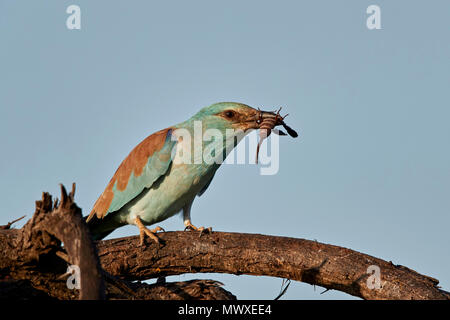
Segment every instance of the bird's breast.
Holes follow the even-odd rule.
[[[132,223],[138,215],[146,225],[150,225],[164,220],[179,212],[186,204],[191,202],[204,186],[208,183],[215,173],[215,169],[205,170],[203,165],[185,164],[172,164],[167,174],[150,188],[145,190],[137,197],[122,209],[121,215],[128,223]]]

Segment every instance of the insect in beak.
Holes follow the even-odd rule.
[[[298,137],[297,132],[287,125],[283,120],[289,115],[282,116],[280,115],[281,107],[278,111],[270,112],[262,111],[258,108],[257,122],[259,125],[260,132],[259,137],[260,137],[259,142],[257,146],[256,159],[256,163],[258,163],[259,150],[262,143],[271,133],[272,131],[276,134],[283,136],[288,135],[284,131],[277,129],[273,129],[277,126],[282,125],[289,135],[294,138]]]

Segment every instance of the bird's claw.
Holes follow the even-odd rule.
[[[208,234],[212,233],[212,227],[204,228],[206,227],[196,227],[193,225],[189,223],[190,224],[187,224],[184,230],[185,231],[190,230],[194,231],[198,231],[200,232],[199,237],[200,237],[204,234]]]
[[[156,233],[159,231],[166,232],[165,229],[159,226],[157,226],[157,227],[151,230],[151,232]]]
[[[157,226],[156,228],[152,229],[151,230],[146,228],[138,216],[135,220],[140,232],[140,246],[143,246],[145,243],[145,235],[146,235],[159,245],[161,245],[161,241],[160,240],[156,235],[157,231],[161,231],[165,232],[165,230],[161,227]]]
[[[154,230],[150,230],[146,228],[140,230],[140,246],[143,246],[145,243],[145,236],[147,236],[152,239],[155,243],[159,245],[161,244],[160,239],[154,234],[157,233],[152,231]]]

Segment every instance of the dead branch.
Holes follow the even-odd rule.
[[[12,221],[7,223],[6,225],[2,225],[0,226],[0,230],[7,230],[11,228],[11,227],[14,223],[19,221],[25,217],[25,215]]]
[[[67,272],[67,264],[79,266],[81,277],[79,299],[104,299],[104,291],[101,270],[96,249],[92,242],[89,231],[82,218],[81,209],[77,207],[74,201],[75,183],[69,195],[61,184],[61,200],[52,201],[52,197],[47,193],[43,193],[42,200],[36,202],[36,209],[34,215],[21,230],[1,230],[6,237],[0,244],[0,278],[7,277],[16,280],[22,280],[33,288],[47,292],[53,297],[65,296],[72,298],[77,296],[78,292],[67,292],[66,279],[61,280],[56,278]],[[60,246],[64,242],[64,248]]]
[[[61,185],[61,200],[52,201],[52,197],[47,193],[43,193],[42,200],[36,202],[36,209],[33,216],[21,230],[10,229],[11,225],[19,219],[13,221],[4,226],[0,226],[0,299],[101,299],[105,298],[114,299],[219,299],[225,300],[236,299],[233,295],[222,288],[220,282],[209,280],[196,280],[184,282],[165,283],[159,282],[153,285],[137,282],[132,283],[118,279],[101,269],[96,248],[91,240],[88,229],[82,218],[81,211],[74,202],[75,184],[71,192],[68,196],[65,188]],[[80,290],[67,288],[66,281],[69,276],[66,272],[69,265],[77,265],[80,270]],[[104,287],[103,278],[106,283]]]
[[[167,232],[158,234],[164,244],[160,247],[153,244],[140,248],[138,236],[102,241],[97,244],[100,260],[103,268],[111,274],[126,280],[139,280],[186,273],[220,273],[258,275],[270,276],[295,280],[344,292],[365,299],[450,299],[450,294],[438,288],[438,280],[422,275],[411,269],[342,247],[301,239],[253,234],[249,234],[214,232],[200,237],[197,232]],[[368,267],[373,265],[380,267],[381,289],[370,289],[367,284],[369,275]]]
[[[81,215],[81,211],[74,202],[74,185],[70,195],[61,185],[61,201],[52,202],[52,198],[48,193],[44,193],[41,201],[37,201],[35,213],[22,229],[10,229],[13,222],[0,229],[0,298],[47,299],[150,299],[236,299],[233,295],[222,288],[220,283],[212,280],[196,280],[184,282],[167,283],[159,281],[152,285],[134,281],[190,273],[226,273],[270,276],[300,281],[340,291],[366,299],[450,299],[450,293],[439,289],[437,280],[402,266],[342,247],[301,239],[250,234],[216,232],[199,236],[198,232],[167,232],[158,234],[163,244],[159,246],[151,243],[141,248],[138,236],[97,242],[93,245]],[[81,290],[70,290],[61,276],[66,273],[68,265],[76,265],[80,268]],[[379,267],[381,280],[379,288],[370,288],[368,281],[371,276],[368,272],[370,266]]]

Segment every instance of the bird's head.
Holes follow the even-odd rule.
[[[206,148],[208,154],[214,154],[215,158],[223,160],[228,154],[239,142],[246,135],[254,129],[265,129],[260,132],[260,143],[273,131],[280,135],[287,135],[280,130],[274,130],[275,126],[282,125],[292,137],[296,137],[297,133],[286,125],[283,120],[285,118],[279,114],[279,109],[277,112],[260,110],[241,103],[231,102],[221,102],[209,106],[202,109],[188,120],[175,126],[177,132],[173,134],[180,141],[184,141],[186,133],[189,138],[182,148],[199,146],[194,142],[201,138],[201,145]],[[202,153],[194,152],[194,154],[204,154]],[[224,150],[224,155],[220,152]],[[193,133],[194,139],[191,139]]]
[[[192,120],[202,121],[204,129],[212,128],[222,130],[230,129],[239,130],[246,132],[251,129],[258,129],[260,124],[260,111],[242,103],[228,102],[222,102],[211,105],[200,110],[197,114],[192,117]]]

